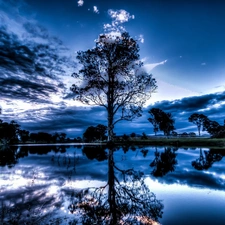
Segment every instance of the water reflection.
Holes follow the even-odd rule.
[[[114,149],[110,148],[108,155],[108,182],[103,186],[90,188],[86,188],[78,192],[73,192],[71,203],[68,208],[72,214],[78,212],[83,215],[81,219],[82,224],[107,224],[111,225],[118,224],[152,224],[157,221],[159,217],[162,217],[162,213],[163,205],[161,201],[157,200],[155,194],[151,192],[145,183],[143,173],[139,171],[135,171],[134,169],[128,169],[124,170],[117,167],[114,161]],[[99,159],[99,151],[96,151],[96,157],[93,152],[91,157]],[[122,176],[122,180],[118,178]],[[104,150],[101,149],[100,152]]]
[[[95,146],[84,146],[81,153],[88,159],[93,160],[95,159],[100,162],[107,160],[108,172],[107,182],[103,185],[83,188],[77,187],[72,189],[72,195],[68,184],[73,182],[71,174],[76,171],[76,166],[81,156],[74,152],[73,157],[68,148],[52,146],[31,147],[27,146],[22,146],[12,153],[17,160],[19,152],[23,152],[30,157],[33,155],[43,160],[42,155],[48,155],[51,162],[50,168],[54,166],[60,168],[59,172],[66,171],[70,173],[65,180],[61,182],[62,189],[57,181],[51,180],[51,187],[45,181],[49,180],[47,173],[43,174],[37,169],[32,171],[28,168],[25,175],[23,171],[14,170],[17,175],[21,174],[20,184],[23,188],[22,176],[24,179],[29,177],[30,183],[25,184],[25,189],[16,192],[15,196],[7,187],[7,183],[3,188],[4,196],[0,196],[2,203],[0,207],[1,223],[6,224],[46,224],[47,220],[51,224],[124,224],[157,224],[158,219],[162,216],[163,205],[161,201],[157,200],[155,194],[150,191],[144,180],[144,173],[130,168],[122,169],[117,166],[114,160],[114,153],[118,149]],[[55,216],[55,211],[63,208],[66,213],[69,212],[73,217],[67,215],[66,217]],[[69,201],[66,208],[67,197],[70,193]],[[12,165],[12,160],[8,160],[8,165]],[[12,152],[10,148],[4,152]],[[54,181],[57,185],[52,185]],[[59,175],[58,182],[61,179]]]
[[[154,160],[150,163],[150,167],[152,167],[154,168],[151,174],[156,177],[160,177],[164,176],[169,172],[171,172],[175,170],[175,166],[177,163],[176,156],[178,155],[174,152],[178,149],[176,148],[166,147],[164,148],[164,152],[158,152],[157,147],[155,149],[155,156]]]
[[[224,225],[220,220],[225,221],[225,216],[223,210],[225,206],[225,184],[224,149],[191,148],[185,149],[181,148],[177,149],[166,147],[132,146],[126,146],[109,149],[104,146],[74,146],[21,146],[17,147],[11,146],[0,150],[0,224],[63,224],[140,224],[159,220],[162,224],[171,225],[197,224],[196,220],[206,225],[213,224],[214,218],[217,218],[217,225]],[[204,161],[201,171],[193,166],[193,161]],[[156,199],[163,199],[164,208],[162,219],[162,203]],[[156,193],[156,197],[152,192]]]
[[[220,153],[215,152],[215,150],[210,149],[210,151],[209,151],[204,150],[203,152],[201,147],[199,152],[200,154],[200,156],[196,160],[192,161],[192,165],[195,169],[200,170],[206,170],[210,168],[214,163],[219,161],[223,158],[224,154],[225,153],[220,152]]]

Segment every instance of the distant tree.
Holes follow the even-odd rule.
[[[132,132],[130,135],[130,137],[134,138],[135,136],[136,138],[136,133]]]
[[[196,133],[192,132],[191,131],[188,135],[191,137],[196,137]]]
[[[19,130],[18,133],[22,142],[25,143],[27,140],[28,142],[29,136],[29,131],[23,130]]]
[[[220,125],[218,122],[210,120],[211,119],[208,119],[204,121],[204,130],[205,130],[212,136],[210,137],[217,138],[224,138],[225,136],[225,127],[224,125]]]
[[[175,121],[172,117],[172,114],[170,113],[166,113],[162,110],[158,108],[153,108],[147,112],[150,113],[151,117],[149,118],[148,119],[149,122],[152,123],[154,129],[155,135],[159,130],[164,132],[164,135],[170,135],[171,131],[175,130],[175,129],[174,125]]]
[[[59,137],[60,142],[65,142],[66,138],[66,133],[61,133],[60,132]]]
[[[148,138],[146,134],[144,133],[146,132],[143,132],[141,138],[143,140],[147,140]]]
[[[129,140],[129,136],[125,134],[122,136],[122,137],[124,141]]]
[[[188,119],[188,121],[194,123],[196,126],[197,124],[198,133],[200,137],[200,131],[204,129],[205,120],[206,122],[208,118],[206,118],[208,117],[202,114],[195,113],[191,115]]]
[[[18,125],[13,119],[10,123],[4,122],[1,120],[0,121],[0,139],[3,144],[7,144],[11,143],[18,142],[18,134],[20,125]]]
[[[83,136],[83,140],[86,142],[93,142],[97,140],[100,141],[106,140],[107,136],[106,138],[107,127],[103,125],[100,124],[95,127],[93,126],[88,127],[84,133]]]
[[[172,136],[177,137],[178,135],[179,134],[175,131],[172,131],[171,135],[172,133]]]
[[[60,136],[58,132],[55,132],[52,136],[52,141],[56,143],[57,142],[59,142],[60,138]]]
[[[38,141],[38,134],[36,133],[30,133],[30,140],[36,142]]]
[[[187,132],[184,132],[179,135],[182,137],[188,137],[189,136]]]
[[[78,72],[71,75],[76,79],[76,84],[72,85],[71,89],[75,95],[75,99],[85,104],[104,107],[107,112],[107,121],[108,141],[113,140],[113,130],[116,123],[122,120],[126,120],[131,121],[133,118],[141,116],[143,104],[151,97],[151,93],[156,90],[156,81],[148,74],[142,69],[143,63],[139,59],[139,47],[136,40],[131,38],[128,33],[123,33],[116,36],[108,34],[100,35],[96,42],[95,47],[86,51],[78,51],[77,58],[79,62],[83,67]]]
[[[52,135],[48,133],[44,132],[40,132],[36,133],[32,133],[30,134],[30,138],[32,141],[39,142],[45,142],[50,143],[52,139]]]

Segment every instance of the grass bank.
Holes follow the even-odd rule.
[[[126,144],[131,145],[129,144],[136,145],[143,145],[162,146],[169,146],[182,147],[186,146],[191,147],[225,147],[225,138],[221,139],[211,138],[193,137],[189,137],[181,138],[183,137],[174,138],[168,137],[170,138],[162,137],[151,137],[145,140],[137,139],[131,139],[124,141],[116,141],[116,144]]]

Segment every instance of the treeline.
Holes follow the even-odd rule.
[[[51,143],[80,142],[83,140],[79,137],[72,139],[68,138],[66,134],[67,133],[60,133],[54,132],[56,133],[52,134],[45,132],[30,133],[30,132],[26,130],[20,129],[20,125],[18,124],[13,120],[9,123],[1,121],[0,119],[0,142],[3,144],[25,143]]]
[[[167,113],[162,110],[158,108],[153,108],[147,112],[152,116],[147,120],[153,125],[153,130],[156,136],[157,132],[161,131],[167,136],[171,135],[176,136],[179,134],[175,131],[175,119],[173,118],[171,113]],[[188,121],[196,125],[199,137],[201,135],[201,131],[207,131],[209,135],[213,138],[225,138],[225,119],[223,125],[221,125],[216,121],[209,119],[206,115],[202,114],[194,113],[188,118]],[[188,136],[187,132],[180,135],[184,135]],[[194,136],[192,131],[189,136]]]

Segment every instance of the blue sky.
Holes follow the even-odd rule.
[[[0,86],[0,105],[2,109],[1,119],[8,121],[14,120],[21,124],[22,128],[30,131],[65,132],[72,137],[81,135],[88,126],[101,123],[106,124],[106,114],[102,108],[90,108],[65,97],[70,93],[69,89],[74,81],[71,75],[78,67],[76,60],[76,52],[94,47],[94,40],[108,29],[114,29],[121,27],[130,33],[130,35],[139,40],[141,58],[144,62],[146,70],[157,80],[158,90],[152,97],[144,109],[143,116],[131,122],[121,122],[114,128],[117,134],[136,132],[149,134],[153,133],[151,124],[147,121],[148,115],[147,110],[153,107],[158,107],[167,112],[171,112],[176,121],[175,126],[178,132],[191,131],[197,131],[194,125],[188,122],[188,117],[195,112],[200,112],[223,124],[225,96],[224,88],[225,84],[224,76],[225,68],[225,16],[224,12],[225,2],[204,0],[188,1],[124,0],[120,1],[86,0],[47,1],[41,0],[0,0]]]

